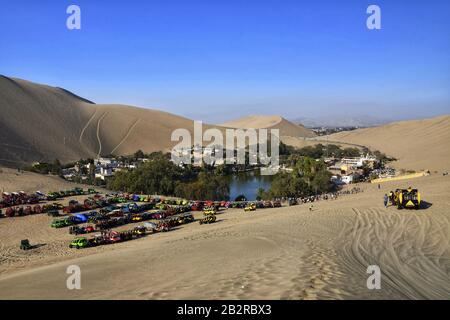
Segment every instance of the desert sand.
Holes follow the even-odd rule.
[[[61,190],[68,190],[77,187],[87,189],[93,187],[91,186],[69,182],[60,178],[60,177],[52,175],[45,175],[24,171],[19,171],[15,169],[0,167],[0,192],[4,192],[23,191],[27,193],[32,193],[37,191],[46,192]],[[104,192],[107,190],[100,188],[95,188],[100,192]]]
[[[159,151],[168,151],[175,143],[170,141],[171,133],[175,128],[184,128],[192,130],[193,122],[188,119],[161,111],[121,105],[98,105],[77,96],[63,89],[42,85],[19,79],[0,76],[0,108],[2,115],[0,122],[0,143],[2,151],[0,158],[0,163],[15,167],[35,161],[53,161],[56,157],[62,162],[76,161],[81,158],[96,157],[113,153],[118,155],[125,154],[131,154],[140,149],[146,152]]]
[[[410,170],[414,170],[418,171],[423,170],[448,171],[450,167],[450,115],[446,115],[428,119],[396,122],[378,127],[368,128],[333,134],[327,137],[330,141],[337,141],[358,144],[366,146],[373,150],[379,150],[394,157],[399,160],[391,164],[395,167]]]
[[[313,138],[300,137],[288,136],[283,136],[279,139],[287,145],[292,146],[296,148],[302,148],[308,146],[313,146],[319,144],[325,145],[330,144],[338,145],[342,148],[355,148],[362,149],[360,145],[349,143],[344,142],[327,140],[327,138],[318,136]]]
[[[171,134],[175,129],[184,128],[193,133],[193,121],[189,119],[162,111],[115,104],[97,104],[75,95],[67,90],[0,75],[0,110],[2,114],[0,121],[0,145],[1,149],[0,164],[12,167],[20,167],[36,161],[47,162],[57,159],[64,163],[85,158],[95,158],[102,155],[128,155],[140,150],[146,152],[161,151],[168,152],[179,141],[171,142]],[[280,129],[280,134],[296,136],[315,136],[308,130],[278,117],[271,127]],[[224,127],[203,124],[203,130],[213,127],[224,131]]]
[[[167,233],[149,235],[141,239],[118,244],[80,250],[70,249],[66,246],[72,238],[65,229],[50,229],[50,217],[40,215],[0,220],[0,250],[1,254],[0,277],[0,299],[178,299],[357,299],[450,299],[450,199],[448,195],[450,180],[448,176],[433,175],[408,181],[384,183],[379,191],[375,185],[361,183],[364,193],[343,195],[336,199],[314,203],[314,209],[310,212],[307,204],[276,209],[260,209],[252,213],[245,213],[241,210],[231,209],[219,214],[217,223],[210,225],[189,224]],[[383,208],[382,195],[393,188],[410,186],[419,187],[426,202],[425,208],[419,211],[399,210],[395,207]],[[72,264],[80,265],[82,274],[81,290],[67,290],[66,285],[66,268]],[[366,288],[367,266],[377,264],[382,270],[381,290],[370,290]],[[18,244],[23,237],[43,246],[30,251],[19,251]]]
[[[421,120],[401,121],[382,126],[342,132],[326,136],[319,136],[311,138],[307,137],[284,136],[281,139],[285,144],[300,148],[317,144],[335,144],[345,148],[348,147],[355,147],[359,148],[366,147],[373,151],[378,150],[398,160],[389,163],[389,165],[397,169],[420,171],[430,170],[437,173],[448,172],[450,168],[450,122],[450,116],[446,115],[444,116]]]
[[[268,116],[254,115],[226,122],[221,124],[221,126],[225,127],[247,129],[259,129],[263,128],[268,129],[279,129],[280,136],[299,137],[314,137],[315,135],[312,131],[300,125],[295,124],[287,120],[280,116],[276,115]]]

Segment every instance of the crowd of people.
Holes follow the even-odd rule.
[[[275,199],[273,199],[277,201],[288,202],[298,204],[302,204],[311,203],[323,200],[334,200],[338,198],[339,196],[344,195],[355,194],[363,192],[363,189],[359,187],[353,187],[353,188],[345,190],[343,190],[327,193],[316,195],[309,196],[305,197],[297,197],[299,198],[291,197],[284,197]]]

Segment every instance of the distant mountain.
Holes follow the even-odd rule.
[[[385,124],[393,121],[393,119],[389,119],[383,118],[367,115],[353,115],[349,116],[330,116],[308,117],[300,117],[292,121],[296,123],[300,124],[308,128],[321,127],[335,128],[338,127],[371,127]]]

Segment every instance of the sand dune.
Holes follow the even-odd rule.
[[[299,148],[303,148],[309,146],[314,146],[320,143],[321,145],[334,144],[339,146],[342,148],[352,148],[357,147],[361,149],[363,149],[355,145],[350,143],[340,142],[331,142],[331,140],[327,140],[322,138],[323,137],[307,138],[301,138],[289,136],[283,136],[282,138],[281,136],[281,141],[287,145],[294,146],[292,147]]]
[[[125,243],[82,250],[70,250],[66,245],[72,238],[65,229],[51,229],[48,225],[52,218],[42,215],[0,220],[0,258],[0,287],[9,289],[0,291],[0,299],[24,298],[29,299],[178,299],[368,299],[450,299],[450,215],[447,209],[450,204],[448,194],[450,179],[437,174],[409,181],[384,183],[381,190],[370,184],[359,185],[364,189],[364,193],[342,196],[336,200],[317,202],[310,213],[307,205],[259,210],[249,214],[237,209],[230,209],[218,215],[219,222],[211,225],[188,224],[170,232],[152,235]],[[392,207],[385,209],[382,203],[383,194],[396,187],[408,187],[411,183],[421,190],[429,208],[418,211],[402,210]],[[66,290],[67,265],[78,264],[82,271],[81,290]],[[369,290],[366,285],[368,265],[378,265],[382,271],[381,290]],[[41,247],[27,252],[19,250],[18,243],[24,236],[34,243],[46,244]]]
[[[140,149],[146,152],[159,151],[168,151],[176,142],[170,142],[171,132],[178,128],[185,128],[193,132],[193,121],[186,118],[161,111],[122,105],[106,105],[96,104],[75,95],[63,89],[37,84],[24,80],[0,76],[0,109],[2,113],[0,120],[0,144],[1,148],[0,163],[10,166],[18,166],[35,161],[52,161],[56,158],[63,162],[73,161],[82,158],[95,157],[112,153],[117,154],[130,154]],[[205,125],[205,130],[211,126]]]
[[[57,176],[51,175],[45,175],[24,171],[18,171],[15,169],[0,167],[0,192],[25,191],[23,192],[32,193],[38,190],[44,192],[72,189],[76,187],[80,187],[85,189],[93,187],[91,186],[69,182]],[[95,187],[98,190],[103,190],[105,189]]]
[[[178,128],[185,128],[193,133],[193,121],[189,119],[162,111],[115,104],[97,104],[77,96],[67,90],[34,83],[19,79],[0,76],[0,108],[2,115],[0,122],[0,143],[1,149],[0,164],[17,167],[36,161],[52,161],[56,158],[63,162],[75,161],[81,158],[96,157],[113,153],[117,155],[131,154],[140,149],[145,152],[168,151],[178,142],[170,142],[171,133]],[[281,135],[310,137],[315,135],[305,128],[294,124],[280,117],[255,117],[239,120],[232,127],[279,128]],[[213,127],[204,123],[204,130]],[[221,126],[213,126],[224,130]]]
[[[254,115],[230,121],[222,124],[220,126],[235,128],[250,129],[248,128],[258,129],[262,128],[273,129],[280,129],[280,136],[305,137],[314,137],[315,135],[313,132],[300,125],[295,124],[279,116],[262,116]]]
[[[398,168],[417,170],[435,170],[439,171],[443,170],[448,171],[450,167],[450,116],[447,115],[428,119],[397,122],[377,127],[356,130],[352,131],[336,133],[327,137],[331,141],[339,141],[364,145],[372,149],[379,150],[399,160],[392,165]]]

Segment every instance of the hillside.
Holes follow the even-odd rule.
[[[314,137],[315,135],[313,132],[300,125],[297,125],[279,116],[262,116],[254,115],[230,121],[222,124],[220,126],[235,128],[249,129],[250,128],[258,129],[262,128],[273,129],[280,129],[280,136],[307,137]]]
[[[193,130],[193,121],[185,118],[161,111],[121,105],[107,105],[95,104],[64,89],[33,83],[28,81],[0,76],[0,110],[2,114],[0,121],[0,144],[1,148],[0,163],[14,167],[37,161],[52,161],[56,158],[63,162],[73,161],[81,158],[94,157],[109,154],[130,154],[140,149],[145,152],[160,151],[169,151],[174,144],[170,139],[172,131],[178,128]]]
[[[393,165],[398,168],[417,170],[427,170],[448,171],[450,167],[450,115],[446,115],[428,119],[396,122],[381,126],[372,128],[361,129],[333,134],[327,138],[331,141],[339,141],[364,145],[372,149],[379,150],[398,159]]]
[[[57,176],[51,175],[44,175],[36,173],[24,171],[19,171],[15,169],[0,167],[0,192],[4,192],[23,191],[28,193],[32,193],[37,191],[48,192],[58,190],[68,190],[77,187],[87,189],[93,187],[67,181]],[[104,188],[95,187],[96,190],[100,192],[106,192]]]

